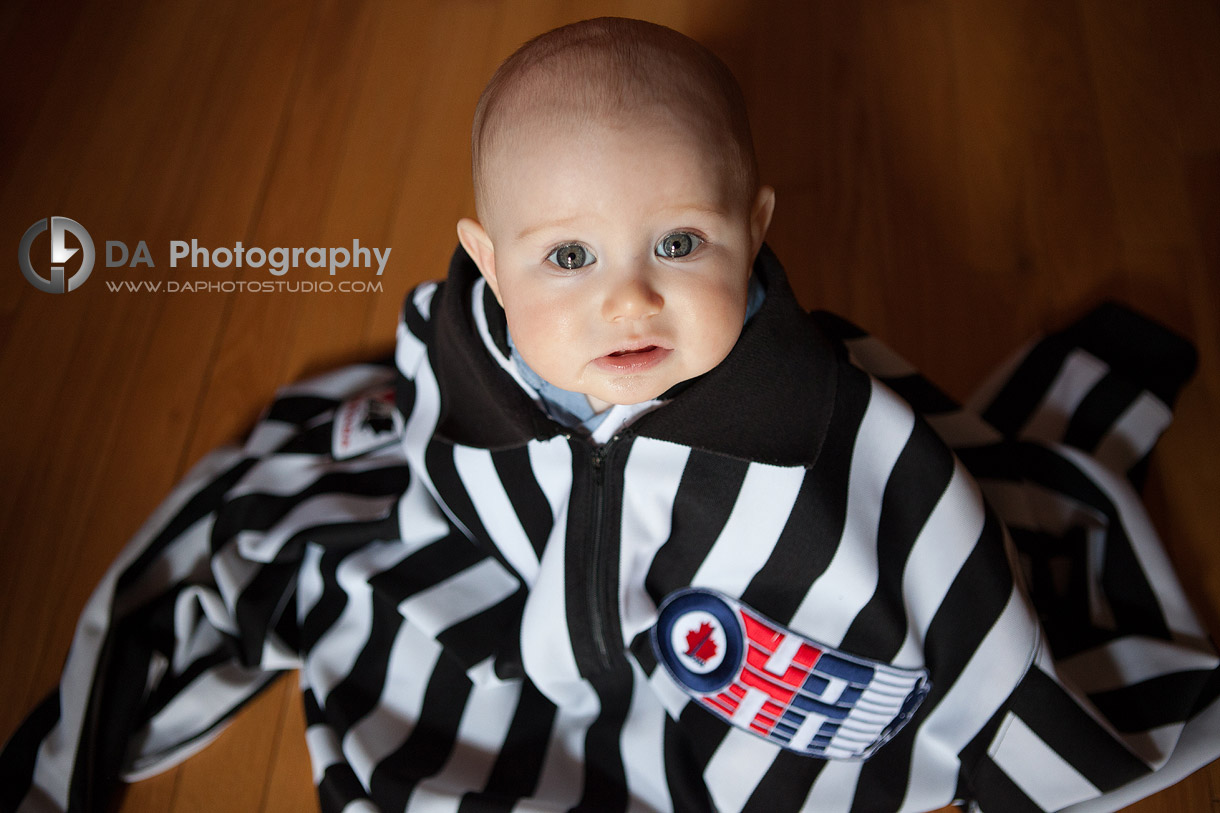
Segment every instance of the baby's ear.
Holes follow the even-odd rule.
[[[750,219],[751,240],[756,254],[765,238],[773,214],[775,203],[775,191],[771,186],[760,186],[756,195],[752,209]]]
[[[470,218],[461,218],[457,224],[457,231],[460,243],[467,253],[474,261],[496,298],[500,300],[495,268],[494,247],[486,231],[479,222]]]

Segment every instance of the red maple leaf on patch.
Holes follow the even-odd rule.
[[[717,647],[713,637],[713,629],[710,624],[705,621],[696,629],[689,631],[686,636],[687,649],[685,655],[697,661],[700,665],[704,664],[717,653]]]

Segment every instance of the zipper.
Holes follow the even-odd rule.
[[[590,542],[590,550],[585,573],[588,581],[587,598],[587,609],[590,621],[592,639],[598,664],[604,671],[612,667],[610,642],[608,636],[611,621],[617,623],[613,609],[617,601],[616,562],[603,560],[608,556],[606,527],[610,518],[607,513],[606,463],[611,453],[611,447],[620,436],[616,435],[603,445],[592,447],[590,460],[592,469],[593,491],[593,524]]]

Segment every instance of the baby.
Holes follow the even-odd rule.
[[[747,116],[741,94],[726,67],[694,42],[660,26],[620,19],[566,27],[539,38],[507,60],[490,82],[477,108],[473,131],[473,173],[479,222],[461,220],[458,236],[507,314],[509,335],[528,366],[552,386],[584,394],[596,413],[613,404],[636,404],[656,399],[675,385],[716,368],[737,342],[746,311],[748,273],[766,232],[774,204],[773,189],[759,185]]]
[[[1163,423],[1145,424],[1093,390],[1101,369],[1116,392],[1165,408],[1189,374],[1191,348],[1127,311],[1111,306],[1037,346],[974,412],[957,407],[869,337],[836,317],[805,313],[764,241],[775,193],[759,183],[742,96],[727,69],[704,48],[672,30],[634,20],[600,19],[569,25],[526,43],[494,76],[478,105],[472,139],[478,221],[463,219],[447,280],[413,290],[404,305],[394,365],[357,365],[283,390],[242,449],[219,450],[200,463],[130,544],[87,606],[60,688],[17,731],[0,757],[0,809],[95,809],[115,782],[161,771],[203,746],[278,670],[299,669],[318,793],[325,811],[920,811],[963,801],[986,810],[1115,810],[1214,759],[1220,746],[1219,662],[1183,598],[1130,486]],[[1088,425],[1097,450],[1070,448],[1066,430]]]

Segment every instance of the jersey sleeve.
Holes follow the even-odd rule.
[[[343,545],[346,529],[397,521],[394,508],[407,474],[394,442],[403,422],[394,405],[394,367],[388,363],[351,366],[281,391],[243,447],[223,448],[208,455],[185,476],[126,546],[90,597],[79,620],[59,686],[29,715],[0,752],[0,811],[105,810],[116,781],[129,781],[167,769],[211,742],[241,707],[283,671],[297,666],[297,573],[305,544]]]
[[[1220,658],[1191,607],[1138,494],[1155,441],[1169,425],[1177,393],[1193,373],[1196,355],[1189,343],[1124,307],[1107,303],[1075,324],[1026,347],[963,406],[944,395],[880,342],[843,321],[822,315],[823,325],[844,340],[854,361],[904,396],[955,451],[1004,525],[1019,585],[1038,625],[1032,660],[979,734],[961,752],[960,795],[980,811],[1113,811],[1172,784],[1220,756]]]

